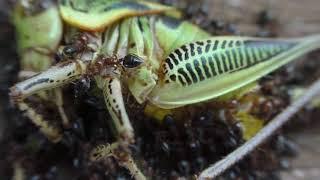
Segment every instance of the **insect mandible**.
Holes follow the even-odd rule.
[[[236,36],[213,36],[191,23],[179,20],[180,14],[175,8],[147,1],[99,0],[90,1],[78,0],[60,0],[57,6],[53,5],[42,11],[47,14],[50,10],[59,11],[60,15],[50,13],[47,18],[52,18],[57,21],[64,21],[66,30],[64,37],[66,45],[53,47],[51,51],[57,51],[61,56],[61,62],[28,79],[14,85],[11,89],[10,97],[19,105],[23,103],[23,99],[41,91],[60,87],[84,76],[88,76],[96,81],[97,86],[103,91],[106,106],[111,116],[118,134],[118,141],[111,145],[101,146],[92,151],[91,158],[97,160],[110,155],[117,156],[112,152],[118,148],[127,149],[130,144],[134,142],[134,132],[128,117],[123,99],[121,86],[126,85],[138,103],[148,102],[161,108],[168,109],[204,101],[232,93],[295,59],[300,56],[320,47],[320,35],[315,35],[301,38],[289,39],[272,39]],[[122,162],[138,180],[144,177],[134,163],[129,152]],[[21,32],[26,31],[29,27],[19,27],[20,22],[15,22],[16,26]],[[63,31],[60,25],[55,32]],[[39,44],[30,45],[33,49]],[[20,16],[28,16],[26,13]],[[60,38],[55,38],[59,42]]]

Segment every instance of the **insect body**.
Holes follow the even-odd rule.
[[[59,3],[60,13],[68,28],[91,34],[85,38],[85,43],[78,41],[87,46],[78,46],[77,42],[64,49],[66,60],[37,75],[17,84],[11,88],[11,98],[20,100],[40,91],[60,86],[84,76],[89,76],[96,81],[97,86],[102,90],[106,105],[118,133],[119,141],[115,144],[98,148],[93,151],[91,158],[96,160],[106,156],[113,155],[114,149],[122,149],[134,141],[134,133],[128,117],[122,95],[122,85],[126,85],[132,94],[139,103],[148,102],[162,108],[173,108],[207,100],[233,92],[302,55],[319,47],[320,37],[318,35],[297,39],[267,39],[235,36],[217,37],[211,37],[208,33],[196,26],[186,21],[181,21],[176,18],[179,14],[174,8],[143,1],[106,1],[102,0],[84,1],[61,0]],[[144,177],[134,164],[122,159],[127,168],[138,178],[142,179]],[[132,159],[129,155],[125,159]]]

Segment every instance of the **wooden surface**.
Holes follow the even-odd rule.
[[[291,167],[286,171],[282,171],[281,175],[283,180],[320,180],[320,127],[318,122],[318,125],[311,128],[308,128],[304,130],[301,130],[293,134],[289,135],[289,136],[298,146],[300,150],[299,156],[291,160]]]
[[[218,19],[222,19],[227,20],[236,24],[240,31],[249,34],[253,34],[258,31],[257,26],[254,24],[257,18],[257,14],[263,10],[269,10],[276,18],[279,22],[280,26],[280,34],[286,36],[297,36],[303,34],[320,33],[320,0],[206,0],[210,5],[211,9],[209,10],[211,18]]]

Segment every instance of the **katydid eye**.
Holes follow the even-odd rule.
[[[123,60],[123,66],[127,68],[134,68],[138,66],[143,63],[143,59],[137,56],[132,54],[129,54],[125,56]]]

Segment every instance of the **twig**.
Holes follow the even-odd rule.
[[[200,180],[207,179],[211,179],[215,178],[236,163],[242,159],[251,152],[258,146],[264,142],[268,138],[278,129],[287,122],[289,121],[292,116],[302,108],[316,96],[320,94],[320,78],[314,83],[312,84],[298,100],[293,103],[271,121],[262,129],[251,139],[238,148],[223,159],[219,161],[203,171],[202,172],[199,177]]]

